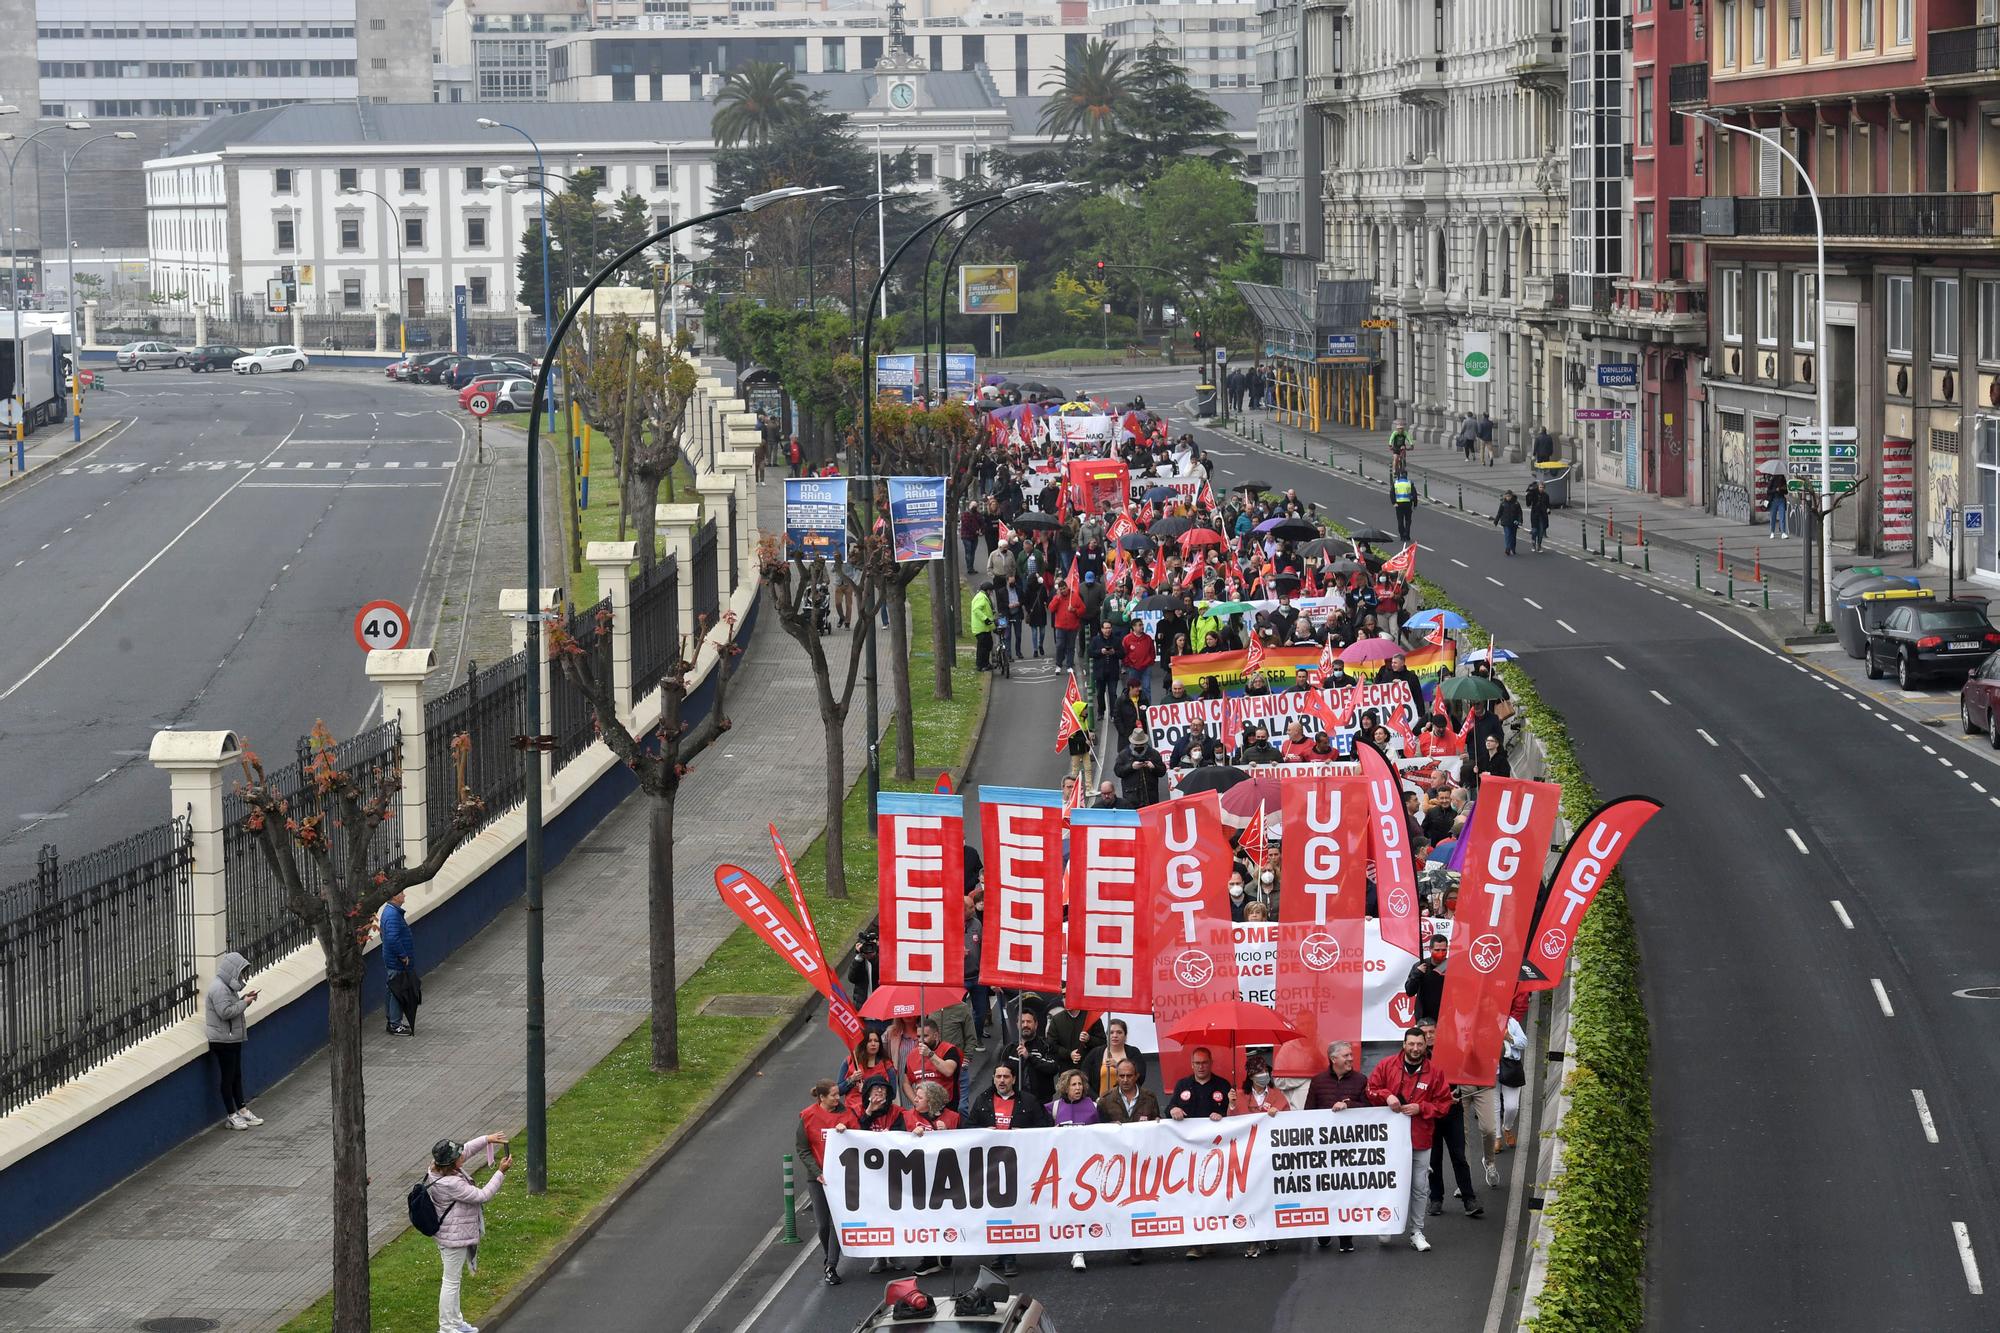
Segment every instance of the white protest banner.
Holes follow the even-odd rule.
[[[1295,1111],[1214,1121],[1165,1121],[1008,1131],[965,1129],[924,1134],[848,1132],[828,1136],[824,1192],[845,1253],[860,1256],[1072,1252],[1273,1240],[1294,1236],[1396,1234],[1405,1226],[1412,1151],[1409,1120],[1384,1108],[1343,1111]]]
[[[1192,508],[1198,504],[1201,491],[1206,479],[1203,474],[1166,476],[1146,475],[1132,475],[1128,480],[1130,503],[1135,509],[1143,503],[1147,493],[1157,488],[1165,488],[1173,491],[1175,496],[1164,502],[1183,504]]]
[[[1240,744],[1241,727],[1252,722],[1265,726],[1273,746],[1282,747],[1290,723],[1300,723],[1308,739],[1322,732],[1321,718],[1305,707],[1310,690],[1288,690],[1277,693],[1208,699],[1197,698],[1146,706],[1145,720],[1153,744],[1162,754],[1171,755],[1177,743],[1191,732],[1207,731],[1229,750]],[[1419,721],[1416,703],[1405,681],[1365,682],[1318,691],[1334,717],[1345,717],[1349,724],[1331,733],[1336,754],[1351,753],[1353,733],[1366,720],[1386,722],[1395,713],[1414,730]]]

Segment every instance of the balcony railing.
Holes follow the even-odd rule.
[[[1946,192],[1941,194],[1824,196],[1825,230],[1828,236],[1895,239],[1991,239],[1994,235],[1994,195]],[[1720,197],[1669,200],[1669,234],[1708,237],[1811,237],[1816,231],[1810,198],[1803,196],[1778,197]]]
[[[2000,24],[1975,27],[1935,30],[1929,34],[1928,78],[1935,79],[2000,72]]]
[[[1707,105],[1709,96],[1709,65],[1705,62],[1674,66],[1669,70],[1668,87],[1669,104],[1674,107]]]

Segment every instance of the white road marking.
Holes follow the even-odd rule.
[[[1470,566],[1455,557],[1450,557],[1452,563],[1461,568],[1470,568]]]
[[[1894,1018],[1894,1011],[1883,983],[1879,978],[1871,978],[1870,984],[1875,994],[1879,1006],[1886,1017]]]
[[[1794,828],[1788,827],[1785,832],[1796,848],[1803,855],[1810,855],[1809,849]]]
[[[1571,626],[1565,621],[1558,618],[1555,622],[1568,632],[1572,634],[1579,633]]]
[[[243,477],[224,490],[208,505],[106,598],[94,612],[50,653],[0,694],[0,702],[9,698],[41,673],[92,626],[108,612],[118,599],[236,490],[242,486],[253,473],[246,473]],[[263,461],[267,461],[286,446],[304,418],[302,414],[299,420]]]
[[[1655,689],[1649,691],[1652,695],[1664,705],[1671,706],[1671,701],[1659,691]]]
[[[1844,928],[1850,930],[1854,929],[1854,925],[1849,915],[1840,900],[1830,900],[1834,911]]]
[[[1739,775],[1743,782],[1758,799],[1767,799],[1765,794],[1751,776],[1746,773]]]
[[[1755,640],[1704,611],[1697,610],[1697,614],[1716,626],[1766,655],[1775,656],[1779,655],[1775,650]]]
[[[1489,575],[1484,577],[1486,577],[1487,581],[1497,587],[1504,587],[1505,585],[1499,580]]]
[[[1696,728],[1697,734],[1712,747],[1719,747],[1719,743],[1708,733],[1704,729]]]
[[[1986,794],[1987,790],[1982,784],[1973,780],[1970,784],[1973,790],[1982,794]]]
[[[1922,746],[1923,751],[1927,754],[1935,755],[1937,753],[1935,749],[1927,744]]]
[[[1524,596],[1522,600],[1528,605],[1537,610],[1545,609],[1537,602],[1530,598]]]
[[[1616,668],[1622,671],[1627,669],[1624,665],[1615,658],[1605,654],[1604,659]]]
[[[1890,723],[1894,731],[1903,732],[1906,730],[1899,724],[1892,721]]]
[[[1937,1144],[1939,1139],[1931,1112],[1922,1089],[1912,1089],[1911,1091],[1925,1138],[1930,1144]]]
[[[1976,1259],[1974,1255],[1968,1229],[1963,1221],[1953,1221],[1952,1228],[1970,1294],[1983,1295],[1983,1287]]]

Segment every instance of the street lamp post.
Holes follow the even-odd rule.
[[[1795,169],[1809,196],[1815,220],[1816,268],[1815,305],[1816,323],[1816,382],[1818,417],[1819,494],[1814,499],[1811,512],[1817,526],[1820,549],[1819,570],[1819,622],[1823,625],[1829,621],[1830,583],[1833,570],[1831,546],[1832,483],[1830,445],[1830,393],[1831,369],[1828,359],[1826,327],[1826,239],[1821,200],[1814,181],[1800,160],[1779,142],[1701,111],[1681,111],[1717,130],[1750,136],[1778,152]]]
[[[81,441],[82,403],[81,359],[83,344],[77,317],[75,269],[75,245],[72,232],[69,182],[71,168],[77,156],[93,144],[107,139],[134,140],[138,134],[130,131],[118,131],[94,136],[65,155],[62,163],[65,244],[67,273],[67,297],[72,355],[72,368],[70,377],[73,441]]]
[[[552,316],[556,306],[550,282],[549,245],[551,232],[549,212],[545,195],[540,220],[544,311],[545,363],[553,344],[551,332]],[[528,142],[535,155],[538,174],[546,174],[542,151],[534,136],[517,126],[481,116],[475,121],[481,128],[506,130],[519,135]],[[555,410],[552,387],[545,387],[544,406],[550,429],[554,430]],[[530,1192],[541,1192],[533,1168],[533,1148],[531,1144]],[[538,592],[531,588],[531,597],[539,596]],[[545,1168],[542,1174],[545,1183]]]
[[[18,196],[14,186],[14,171],[27,150],[42,135],[58,129],[83,130],[91,128],[88,121],[74,120],[45,126],[21,139],[18,146],[7,160],[8,196],[8,286],[12,316],[11,378],[15,401],[14,437],[16,471],[25,471],[25,360],[21,348],[18,230],[16,223],[16,201]],[[0,107],[0,115],[16,114],[16,106]],[[0,134],[0,140],[15,138],[12,134]]]
[[[542,821],[543,809],[539,755],[543,742],[540,691],[531,688],[525,692],[522,755],[526,798],[523,872],[526,901],[525,981],[527,1066],[525,1081],[528,1189],[533,1194],[547,1191],[546,1110],[546,1046],[544,988]],[[589,281],[557,322],[549,321],[545,354],[535,376],[535,396],[552,402],[552,374],[557,349],[594,292],[635,257],[678,232],[733,214],[755,212],[776,202],[826,192],[799,187],[783,187],[660,229],[607,262]],[[545,652],[542,623],[547,613],[539,606],[541,573],[539,460],[541,419],[531,413],[527,430],[526,577],[528,585],[531,652]],[[545,279],[544,294],[554,296]]]
[[[813,238],[818,219],[829,210],[854,201],[844,196],[835,196],[826,203],[814,210],[809,219],[806,237],[806,306],[809,311],[817,309],[816,277]]]
[[[406,336],[408,312],[407,299],[407,286],[404,276],[404,256],[402,232],[398,224],[400,220],[394,207],[386,197],[374,190],[356,186],[347,186],[342,192],[349,196],[369,195],[382,203],[390,218],[392,235],[396,245],[397,267],[397,286],[399,297],[397,308],[399,312],[398,347],[399,353],[407,353]]]

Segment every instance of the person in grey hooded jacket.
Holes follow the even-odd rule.
[[[242,1080],[242,1050],[247,1038],[246,1010],[259,993],[244,986],[251,965],[245,956],[232,950],[218,960],[216,977],[209,985],[204,996],[204,1032],[218,1067],[220,1092],[227,1112],[223,1125],[227,1129],[242,1130],[264,1123],[245,1103]]]

